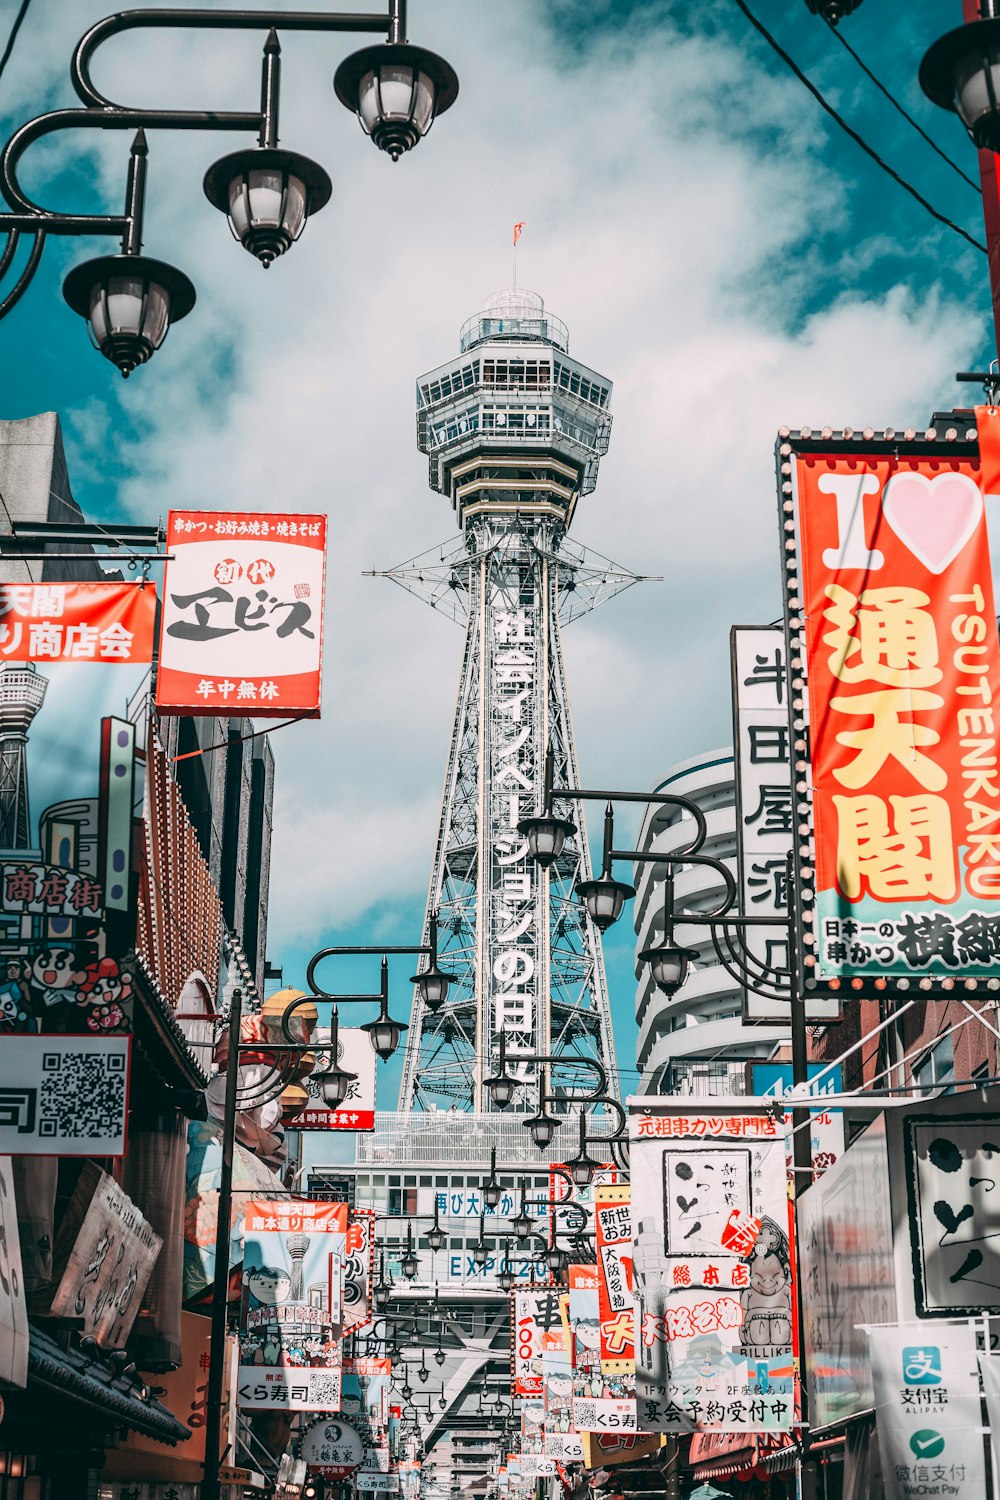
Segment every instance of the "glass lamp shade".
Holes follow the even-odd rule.
[[[532,1226],[532,1221],[529,1215],[525,1211],[521,1211],[512,1219],[511,1223],[513,1232],[518,1239],[524,1239],[530,1234]]]
[[[514,1275],[512,1270],[508,1261],[504,1261],[497,1275],[498,1283],[502,1291],[510,1291],[513,1285]]]
[[[438,1406],[443,1412],[447,1407],[447,1400],[443,1393],[438,1397]]]
[[[568,1164],[571,1176],[575,1185],[579,1187],[588,1187],[599,1164],[587,1155],[585,1151],[581,1151],[576,1157],[572,1158]]]
[[[485,1084],[490,1094],[492,1101],[496,1108],[504,1111],[512,1103],[518,1086],[518,1081],[509,1075],[504,1073],[485,1079]]]
[[[626,900],[635,896],[636,892],[633,886],[616,880],[608,875],[602,875],[596,879],[577,883],[578,896],[583,900],[589,916],[601,932],[608,930],[620,917]]]
[[[412,1388],[407,1381],[401,1389],[401,1394],[404,1400],[408,1401],[412,1398],[413,1392]]]
[[[576,825],[570,821],[549,815],[524,818],[518,824],[518,831],[527,838],[529,853],[542,868],[548,868],[562,853],[566,838],[576,832]]]
[[[387,1308],[389,1302],[390,1288],[387,1284],[377,1283],[373,1289],[373,1299],[376,1310],[383,1311]]]
[[[958,112],[977,148],[1000,151],[1000,17],[970,22],[944,35],[927,51],[920,65],[919,80],[924,93],[940,107]]]
[[[568,1265],[568,1253],[553,1243],[546,1249],[545,1256],[546,1265],[554,1277],[562,1274]]]
[[[326,205],[332,194],[332,182],[322,167],[308,158],[281,149],[257,147],[233,153],[214,163],[205,174],[203,189],[210,202],[227,216],[233,234],[266,268],[300,236],[308,218]]]
[[[675,994],[681,987],[685,981],[691,959],[697,955],[692,950],[684,948],[671,941],[666,941],[658,946],[653,946],[641,951],[639,955],[640,962],[648,964],[654,982],[659,989],[669,996]]]
[[[427,1010],[433,1013],[439,1010],[446,1000],[450,983],[454,976],[450,973],[439,969],[436,965],[413,977],[410,982],[415,985],[419,998]]]
[[[417,1372],[418,1378],[423,1385],[429,1380],[429,1372],[425,1366],[421,1365]]]
[[[418,1266],[417,1257],[411,1250],[401,1259],[401,1267],[402,1273],[407,1280],[412,1280],[416,1277]]]
[[[324,1102],[332,1108],[336,1108],[346,1100],[349,1094],[351,1084],[357,1080],[358,1075],[334,1065],[327,1070],[316,1075]]]
[[[378,1057],[384,1061],[389,1059],[395,1052],[399,1044],[402,1032],[408,1030],[407,1024],[395,1020],[386,1014],[382,1014],[374,1021],[365,1023],[359,1028],[368,1034],[370,1042]]]
[[[551,1143],[555,1133],[561,1122],[541,1110],[538,1114],[529,1118],[525,1123],[531,1134],[535,1146],[540,1150],[546,1149]]]
[[[458,93],[458,79],[448,63],[432,52],[408,44],[390,43],[367,47],[345,59],[336,72],[333,85],[338,99],[359,118],[363,128],[377,146],[396,160],[405,152],[413,148],[429,130],[435,118],[451,107]]]
[[[142,256],[123,254],[92,259],[74,268],[64,280],[63,295],[70,308],[85,318],[93,345],[127,377],[139,365],[146,362],[163,343],[171,325],[188,314],[196,302],[194,286],[183,273],[168,264]]]
[[[445,1241],[445,1235],[439,1226],[435,1224],[427,1231],[426,1238],[429,1248],[433,1251],[439,1250],[443,1245]]]
[[[482,1184],[483,1203],[489,1209],[495,1210],[499,1203],[501,1194],[500,1184],[491,1179]]]
[[[439,1347],[435,1352],[434,1358],[439,1367],[443,1365],[447,1359],[443,1349]]]
[[[489,1252],[487,1246],[481,1242],[477,1242],[472,1251],[472,1256],[475,1263],[480,1268],[486,1265],[489,1257]]]

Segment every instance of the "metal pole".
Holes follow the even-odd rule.
[[[273,150],[278,144],[278,122],[280,87],[280,46],[276,31],[272,27],[265,43],[262,67],[261,92],[261,126],[259,136],[259,146]]]
[[[139,255],[142,248],[142,227],[144,208],[148,147],[144,130],[140,128],[135,135],[131,149],[127,181],[125,211],[127,226],[122,239],[122,253],[128,255]]]
[[[216,1251],[211,1322],[208,1383],[206,1407],[204,1476],[201,1488],[201,1500],[220,1500],[219,1472],[221,1453],[222,1401],[225,1361],[229,1274],[229,1253],[233,1166],[237,1105],[240,1035],[242,1011],[242,991],[237,987],[233,992],[230,1012],[227,1054],[227,1071],[222,1136],[222,1160],[216,1230]]]
[[[997,171],[997,158],[993,151],[981,150],[977,151],[983,202],[983,215],[988,254],[988,262],[995,335],[997,351],[1000,355],[1000,183]],[[962,0],[963,18],[966,24],[995,15],[995,6],[987,0]]]

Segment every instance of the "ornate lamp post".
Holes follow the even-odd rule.
[[[343,60],[333,82],[338,99],[357,116],[368,136],[394,159],[414,147],[458,95],[458,79],[445,60],[406,41],[405,0],[393,0],[383,13],[164,9],[136,9],[105,17],[76,44],[70,78],[83,107],[55,109],[28,121],[13,134],[0,155],[0,190],[12,212],[0,214],[7,241],[0,258],[0,284],[10,274],[22,236],[31,237],[31,251],[0,307],[0,319],[13,309],[35,276],[47,236],[111,235],[121,237],[121,253],[85,262],[67,276],[63,293],[70,307],[85,318],[93,343],[126,376],[161,346],[172,323],[186,316],[196,301],[192,283],[176,268],[141,255],[147,150],[145,130],[256,131],[258,145],[223,156],[205,173],[204,190],[210,202],[226,214],[232,234],[266,269],[300,237],[310,216],[323,208],[333,193],[330,178],[320,164],[278,146],[280,52],[277,31],[386,33],[386,40]],[[259,108],[248,112],[133,109],[102,96],[92,82],[91,64],[98,47],[115,35],[137,27],[265,31]],[[26,195],[18,179],[19,160],[31,143],[55,131],[82,128],[137,131],[130,156],[124,209],[121,214],[68,214],[43,208]]]

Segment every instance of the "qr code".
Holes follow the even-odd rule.
[[[120,1136],[123,1132],[126,1109],[127,1074],[125,1052],[81,1051],[45,1052],[42,1062],[42,1080],[39,1093],[38,1136],[60,1139],[96,1139]]]
[[[317,1409],[329,1409],[334,1411],[339,1409],[341,1397],[341,1380],[339,1371],[327,1371],[311,1370],[310,1376],[309,1399]]]

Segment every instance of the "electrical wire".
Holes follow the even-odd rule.
[[[0,76],[1,78],[11,55],[19,31],[27,13],[31,0],[23,0],[11,27],[7,42],[0,60]]]
[[[981,189],[979,183],[969,176],[932,138],[908,112],[863,60],[839,29],[828,18],[824,17],[827,21],[828,29],[864,73],[896,110],[912,127],[940,158],[981,197]]]
[[[901,187],[936,220],[954,231],[975,248],[986,254],[986,246],[972,236],[969,232],[940,212],[915,188],[882,158],[840,114],[806,75],[765,26],[753,13],[745,0],[733,0],[740,11],[826,112],[857,145],[893,180]]]

